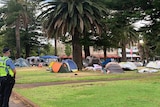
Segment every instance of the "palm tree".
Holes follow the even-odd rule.
[[[120,46],[122,49],[122,61],[127,61],[126,52],[126,45],[129,44],[133,45],[134,42],[135,44],[138,40],[138,36],[139,36],[137,32],[136,34],[136,32],[131,25],[127,26],[126,26],[122,29],[121,30],[119,33],[121,35],[120,42],[119,41]]]
[[[73,56],[73,60],[75,61],[77,65],[80,70],[82,69],[82,48],[81,44],[80,39],[82,36],[86,36],[83,34],[85,33],[84,29],[87,31],[92,30],[96,30],[96,33],[99,34],[101,33],[102,28],[100,21],[104,15],[106,10],[104,7],[105,6],[100,5],[100,2],[96,1],[88,0],[55,0],[57,1],[48,2],[43,4],[42,7],[42,8],[46,8],[48,9],[44,10],[40,16],[43,20],[48,20],[48,25],[46,28],[48,33],[48,37],[53,37],[53,35],[63,36],[68,32],[72,37]]]

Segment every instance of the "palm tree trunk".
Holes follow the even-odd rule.
[[[104,45],[103,49],[104,55],[104,59],[108,58],[107,57],[106,47]]]
[[[57,36],[55,36],[55,50],[54,53],[55,51],[54,55],[57,56]]]
[[[85,58],[88,56],[90,56],[90,51],[89,46],[84,45]]]
[[[126,48],[125,44],[122,44],[122,62],[126,62],[127,61],[126,54]]]
[[[16,21],[15,35],[16,37],[16,58],[19,58],[20,56],[20,37],[19,24],[19,17]]]
[[[80,41],[79,37],[80,39],[80,36],[76,31],[75,35],[72,36],[72,40],[73,52],[73,59],[77,65],[79,70],[82,70],[82,46],[80,42],[79,39]]]

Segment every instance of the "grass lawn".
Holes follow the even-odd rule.
[[[126,73],[116,74],[104,74],[100,73],[100,71],[97,72],[93,71],[84,71],[73,73],[53,73],[46,71],[46,69],[45,67],[41,68],[35,67],[31,67],[29,68],[17,68],[17,73],[16,82],[17,84],[32,83],[36,83],[49,82],[66,81],[77,81],[82,80],[80,81],[87,80],[97,80],[102,79],[106,80],[109,79],[114,79],[119,78],[117,79],[130,78],[135,78],[148,76],[150,74],[140,74],[135,72],[137,71],[127,71]],[[154,75],[153,73],[152,75]],[[75,75],[76,74],[78,75]]]
[[[135,72],[131,72],[129,71],[123,74],[102,74],[98,72],[77,72],[78,75],[73,75],[76,73],[50,73],[45,71],[45,69],[38,68],[28,69],[24,68],[26,69],[17,69],[17,84],[31,83],[42,82],[67,81],[76,81],[100,79],[121,79],[119,78],[127,79],[132,78],[136,78],[138,79],[131,80],[111,81],[95,82],[91,82],[71,84],[58,85],[50,86],[46,86],[31,88],[14,88],[15,91],[26,97],[37,104],[41,107],[160,107],[160,87],[160,73],[146,74],[140,74]],[[142,78],[137,78],[139,77],[144,77]]]

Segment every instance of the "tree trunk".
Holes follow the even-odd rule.
[[[19,17],[16,22],[15,34],[16,36],[16,58],[19,58],[20,56],[20,37],[19,24]]]
[[[55,51],[54,55],[57,56],[57,36],[55,36],[55,46],[54,53]]]
[[[147,61],[148,64],[149,60],[149,51],[147,47],[145,45],[144,49],[145,53],[145,57]]]
[[[127,61],[126,54],[126,48],[125,44],[122,44],[122,62],[126,62]]]
[[[144,61],[145,57],[144,59],[145,56],[143,55],[145,54],[144,51],[144,46],[139,43],[138,46],[138,47],[140,58],[141,61]]]
[[[104,45],[103,49],[104,55],[104,60],[108,58],[107,57],[106,47]]]
[[[74,61],[77,65],[79,70],[82,70],[82,47],[80,41],[80,36],[76,31],[75,35],[72,36],[72,40],[73,54],[73,59]]]
[[[90,50],[89,46],[84,45],[84,48],[85,58],[88,56],[90,56]]]
[[[29,57],[30,55],[30,46],[28,45],[26,45],[25,48],[26,53],[25,58]]]

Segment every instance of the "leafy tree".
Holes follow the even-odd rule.
[[[138,19],[139,14],[137,10],[135,9],[137,5],[137,1],[123,0],[108,0],[110,1],[106,1],[106,5],[110,10],[110,14],[106,22],[107,23],[110,34],[113,39],[111,39],[111,40],[116,42],[111,42],[116,44],[113,45],[122,48],[122,61],[126,61],[127,60],[126,55],[126,45],[135,42],[137,42],[139,34],[132,28],[134,28],[132,24]]]
[[[36,28],[40,26],[40,22],[37,21],[35,15],[35,11],[34,11],[36,7],[36,3],[32,1],[28,0],[30,1],[21,0],[19,1],[13,0],[7,0],[9,1],[5,1],[6,6],[5,4],[4,6],[1,10],[1,15],[3,16],[1,20],[3,20],[0,22],[3,22],[1,26],[1,27],[6,28],[2,31],[1,29],[1,33],[5,36],[7,36],[7,32],[11,31],[9,29],[14,29],[14,31],[12,30],[12,34],[9,36],[15,36],[16,38],[9,41],[14,41],[12,45],[11,42],[10,42],[11,46],[17,46],[15,50],[16,50],[16,54],[18,52],[17,58],[18,57],[20,57],[22,55],[26,57],[30,56],[31,51],[33,51],[35,47],[37,48],[41,45],[40,41],[37,41],[37,39],[43,34],[41,34],[38,32],[37,31],[41,29]],[[6,41],[9,39],[6,37],[5,40]],[[17,51],[17,47],[19,47],[18,49]],[[19,22],[16,21],[20,20],[19,21]],[[21,44],[21,48],[20,47]],[[16,25],[18,26],[15,26]],[[15,42],[16,41],[18,42]],[[20,42],[21,40],[21,43]],[[14,47],[13,48],[14,50]]]
[[[159,46],[160,42],[159,41],[160,37],[159,33],[160,35],[160,1],[158,0],[146,0],[141,4],[139,4],[140,10],[143,13],[140,16],[141,19],[148,21],[150,21],[150,24],[148,24],[140,29],[139,30],[141,33],[142,31],[144,43],[146,48],[145,49],[145,59],[150,60],[148,59],[156,56],[159,56],[160,55],[159,52]]]
[[[5,16],[4,18],[5,18],[6,23],[5,23],[7,27],[15,27],[16,45],[17,57],[20,57],[20,27],[26,27],[26,25],[28,22],[28,17],[24,9],[23,5],[22,5],[16,0],[9,0],[11,1],[6,1],[6,5],[3,8]]]

